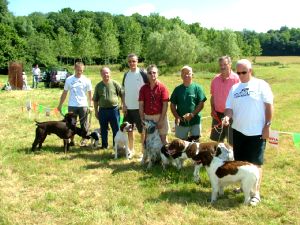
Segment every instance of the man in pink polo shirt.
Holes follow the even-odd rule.
[[[229,92],[231,88],[234,84],[239,82],[239,76],[231,70],[231,58],[228,56],[223,56],[218,59],[220,70],[220,74],[217,74],[213,79],[211,83],[211,87],[210,91],[211,95],[210,103],[211,105],[212,127],[210,139],[215,141],[224,142],[225,137],[227,138],[227,142],[232,145],[233,144],[231,123],[230,121],[230,126],[223,129],[221,127],[221,121],[224,116],[225,106],[226,100]]]
[[[156,65],[149,65],[147,69],[147,74],[149,82],[142,86],[139,93],[139,110],[140,116],[142,121],[146,119],[147,120],[152,120],[157,123],[157,127],[163,144],[167,144],[167,136],[169,129],[169,125],[167,117],[167,113],[169,97],[169,93],[165,85],[161,83],[158,79],[158,69]]]

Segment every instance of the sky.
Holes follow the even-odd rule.
[[[44,13],[51,12],[58,12],[64,8],[70,8],[76,11],[85,10],[97,12],[108,12],[114,15],[122,14],[128,16],[134,13],[138,13],[146,16],[152,13],[156,13],[167,18],[179,17],[188,24],[196,22],[200,23],[202,27],[218,29],[216,30],[230,29],[234,31],[240,31],[244,29],[260,32],[266,32],[271,29],[275,30],[279,30],[282,26],[286,26],[290,28],[300,28],[300,15],[299,10],[300,4],[300,0],[150,0],[59,0],[8,0],[8,9],[16,16],[26,16],[33,12],[40,12]]]

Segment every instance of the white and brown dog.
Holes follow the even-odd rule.
[[[199,162],[201,162],[206,169],[212,186],[211,203],[216,202],[218,195],[223,195],[224,193],[223,189],[225,185],[233,183],[240,182],[244,195],[244,204],[249,204],[252,197],[259,196],[256,192],[259,179],[259,168],[255,165],[248,162],[240,161],[225,161],[215,156],[213,152],[209,150],[204,150],[206,151],[201,151],[193,158]]]
[[[161,154],[160,154],[163,144],[160,137],[158,130],[156,127],[156,123],[154,121],[150,120],[144,120],[143,123],[145,130],[146,137],[145,142],[145,148],[143,156],[141,163],[145,164],[148,159],[148,164],[147,169],[150,169],[152,166],[152,164],[161,160]]]
[[[99,128],[95,128],[97,129],[93,129],[95,130],[89,135],[91,140],[91,147],[94,149],[96,149],[98,146],[101,135],[101,132]]]
[[[199,143],[186,141],[179,139],[174,139],[171,143],[162,147],[161,152],[162,163],[164,170],[167,164],[172,164],[178,168],[176,169],[181,169],[183,165],[185,159],[189,158],[195,161],[195,166],[193,176],[194,174],[194,181],[199,184],[200,180],[199,172],[202,166],[203,165],[194,160],[194,156],[195,156],[201,151],[208,150],[213,151],[214,155],[224,160],[231,161],[233,160],[233,153],[232,148],[228,145],[223,143],[213,142],[209,142]]]
[[[173,139],[169,144],[165,145],[161,148],[161,156],[163,169],[165,169],[167,165],[171,164],[175,166],[178,170],[182,168],[185,159],[192,158],[192,156],[197,154],[200,148],[199,149],[200,144],[199,143],[186,141],[179,139]]]
[[[229,145],[224,143],[212,142],[204,142],[199,144],[201,145],[199,146],[200,150],[199,152],[202,151],[210,151],[214,154],[213,155],[223,160],[224,161],[232,161],[234,160],[233,151],[232,147]],[[195,159],[194,155],[193,154],[192,158],[195,164],[194,172],[193,174],[194,180],[198,185],[200,182],[200,177],[199,173],[202,166],[203,168],[203,164]]]
[[[128,144],[128,137],[127,132],[129,132],[133,130],[133,125],[127,122],[123,122],[125,123],[122,123],[119,130],[116,135],[114,139],[115,144],[114,145],[115,155],[115,159],[119,158],[118,157],[118,150],[122,148],[125,149],[126,158],[128,159],[132,158],[133,154],[134,153],[130,151]]]

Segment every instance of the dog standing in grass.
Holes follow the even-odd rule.
[[[125,123],[122,123],[119,130],[116,135],[114,139],[115,145],[114,144],[115,155],[115,159],[119,158],[118,157],[118,151],[120,148],[124,148],[125,150],[126,158],[129,159],[133,156],[133,151],[132,153],[129,149],[128,143],[128,135],[127,133],[132,131],[133,129],[133,125],[127,122],[123,122]]]
[[[64,141],[64,148],[65,154],[68,150],[69,152],[70,143],[70,139],[74,137],[75,133],[82,137],[82,132],[81,128],[77,128],[76,125],[77,120],[76,119],[76,114],[70,112],[65,115],[63,120],[61,121],[55,121],[37,122],[36,120],[36,127],[37,125],[35,139],[32,145],[32,151],[35,151],[37,145],[39,145],[38,149],[41,149],[43,143],[47,136],[51,134],[55,134]],[[84,137],[88,138],[87,136]]]

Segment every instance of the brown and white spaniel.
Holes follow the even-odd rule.
[[[194,160],[194,157],[201,151],[209,150],[213,152],[215,156],[216,156],[224,160],[233,160],[233,153],[232,148],[228,145],[223,143],[213,142],[206,142],[202,143],[190,142],[179,139],[175,139],[170,143],[162,147],[161,151],[162,165],[165,170],[166,165],[170,164],[175,165],[177,169],[181,169],[185,160],[189,158],[193,160],[195,161],[194,176],[194,181],[199,184],[200,180],[199,172],[202,166],[201,162],[198,162]]]
[[[202,164],[206,169],[212,186],[211,203],[216,202],[218,194],[223,196],[224,192],[224,186],[232,183],[240,182],[244,195],[244,204],[249,204],[252,197],[259,196],[256,192],[259,179],[259,168],[255,165],[248,162],[242,161],[225,161],[215,156],[213,152],[209,150],[204,150],[206,151],[201,151],[193,158],[198,162]]]

